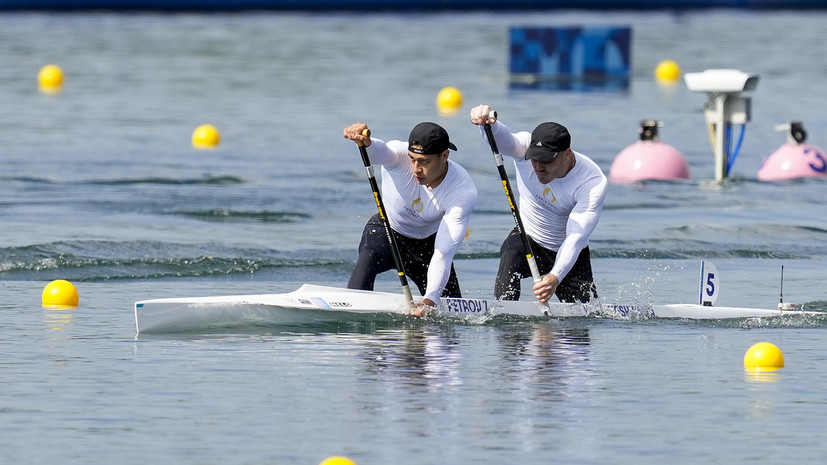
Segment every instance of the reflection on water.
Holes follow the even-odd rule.
[[[368,364],[368,372],[384,379],[399,378],[404,385],[438,388],[444,385],[461,385],[457,367],[461,354],[453,348],[457,345],[456,334],[450,327],[429,326],[419,329],[403,330],[384,333],[377,343],[369,348],[364,357]]]
[[[552,430],[556,431],[570,408],[569,399],[589,394],[593,389],[592,373],[589,361],[591,347],[588,328],[561,328],[549,323],[539,323],[528,326],[516,326],[499,334],[502,357],[499,376],[502,381],[500,399],[494,411],[502,414],[511,420],[500,427],[524,450],[542,450],[545,446],[545,438]]]
[[[553,408],[551,404],[592,389],[592,375],[589,364],[589,333],[587,328],[560,328],[548,323],[528,324],[516,324],[503,328],[483,328],[458,334],[454,327],[435,326],[381,333],[380,339],[375,339],[363,354],[367,373],[377,381],[384,384],[389,392],[402,391],[406,400],[406,410],[449,409],[434,403],[431,394],[452,392],[463,396],[465,401],[472,401],[479,386],[497,393],[494,401],[488,400],[477,406],[492,413],[508,415],[525,409],[541,411]],[[535,418],[534,415],[520,415],[521,418]],[[475,348],[473,353],[468,353],[470,348]],[[482,341],[471,340],[480,337]]]
[[[571,366],[588,361],[589,328],[557,328],[552,324],[545,322],[528,325],[522,323],[484,333],[495,338],[496,359],[488,361],[503,369],[497,371],[501,380],[516,377],[530,389],[543,391],[560,387],[561,379],[571,374]],[[463,340],[467,335],[459,336],[453,326],[428,326],[420,328],[380,332],[380,336],[364,354],[368,372],[386,379],[396,378],[411,386],[426,386],[430,388],[464,384],[463,378],[462,361],[464,354]]]
[[[51,331],[64,331],[71,325],[74,317],[74,311],[76,307],[56,307],[44,307],[43,319],[47,329]]]
[[[503,331],[499,337],[503,359],[500,372],[510,402],[502,404],[503,409],[510,410],[515,420],[509,427],[517,437],[532,437],[528,433],[551,427],[552,419],[565,404],[566,399],[580,395],[592,389],[590,380],[592,376],[589,364],[590,346],[589,330],[585,328],[560,328],[550,324],[539,323],[529,326],[516,326],[510,331]],[[530,449],[540,444],[524,444]]]
[[[744,379],[746,383],[776,383],[779,379],[779,368],[766,367],[762,368],[745,368],[745,374]]]
[[[485,443],[508,443],[523,450],[539,450],[546,446],[544,438],[570,415],[571,404],[595,391],[598,384],[590,358],[591,344],[588,328],[561,328],[550,322],[531,324],[522,322],[504,325],[475,327],[429,325],[419,328],[379,332],[372,337],[361,353],[367,385],[378,389],[381,394],[363,406],[378,414],[374,419],[386,433],[403,437],[425,437],[443,440],[458,439],[465,435],[473,435]],[[468,423],[469,418],[485,419]]]

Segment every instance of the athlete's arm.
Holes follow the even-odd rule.
[[[566,237],[559,248],[555,262],[551,271],[561,282],[574,265],[581,250],[588,245],[590,236],[599,222],[606,191],[607,181],[605,177],[594,177],[578,188],[576,195],[578,200],[568,219],[566,229]]]

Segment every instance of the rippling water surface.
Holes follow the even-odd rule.
[[[772,307],[778,302],[784,265],[783,300],[827,311],[827,228],[824,179],[766,183],[755,180],[762,160],[786,140],[774,126],[801,119],[814,145],[826,147],[823,84],[827,63],[819,46],[805,46],[821,35],[825,13],[710,11],[686,13],[594,13],[572,12],[408,14],[6,14],[0,15],[0,296],[0,368],[3,374],[0,415],[3,455],[10,463],[115,463],[315,464],[330,455],[347,455],[361,465],[396,463],[699,463],[821,463],[827,450],[813,435],[821,427],[825,321],[821,318],[713,322],[589,319],[547,322],[497,321],[481,326],[404,319],[388,323],[365,321],[299,328],[252,327],[229,333],[135,336],[132,302],[151,297],[288,292],[305,282],[344,286],[351,271],[364,222],[375,210],[356,147],[341,137],[341,128],[355,121],[367,121],[377,138],[404,138],[414,123],[429,119],[445,126],[460,149],[451,156],[469,169],[481,194],[457,266],[465,296],[490,296],[500,242],[513,223],[488,148],[466,116],[476,103],[490,103],[512,129],[529,129],[550,118],[570,127],[575,149],[591,156],[607,173],[616,153],[636,140],[639,120],[653,118],[664,122],[660,138],[684,153],[694,180],[611,186],[591,247],[598,284],[603,300],[652,303],[694,302],[699,261],[714,260],[723,278],[719,304]],[[633,79],[628,93],[582,93],[510,91],[507,79],[509,25],[574,25],[625,24],[633,28]],[[675,59],[685,72],[729,67],[760,75],[746,136],[731,179],[716,184],[702,110],[706,96],[654,82],[653,70],[662,59]],[[768,340],[783,349],[788,367],[758,374],[743,371],[742,357],[751,344]],[[53,279],[70,279],[80,292],[81,306],[73,310],[41,309],[40,292]],[[47,63],[60,64],[67,77],[61,93],[49,96],[36,90],[36,72]],[[193,150],[189,136],[202,122],[218,126],[223,140],[215,150]],[[459,87],[466,101],[458,115],[438,114],[434,102],[440,88]],[[376,287],[395,292],[399,281],[386,275]]]

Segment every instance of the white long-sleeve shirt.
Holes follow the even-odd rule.
[[[477,190],[468,172],[460,165],[449,159],[447,174],[437,187],[430,188],[417,182],[412,171],[407,142],[395,140],[386,142],[372,137],[372,142],[367,151],[372,164],[381,165],[382,184],[381,191],[388,219],[393,229],[404,236],[421,239],[436,233],[434,252],[428,270],[425,297],[439,305],[441,294],[449,278],[452,261],[467,232],[470,215],[477,201]]]
[[[540,183],[530,160],[525,159],[526,151],[530,144],[531,133],[525,131],[512,134],[503,123],[497,122],[492,125],[492,131],[501,154],[512,158],[516,168],[519,197],[519,211],[526,234],[544,247],[558,253],[551,272],[561,281],[570,271],[582,250],[589,245],[589,238],[598,223],[606,193],[607,179],[598,165],[585,155],[574,151],[575,164],[571,171],[561,178],[557,178],[546,184]],[[482,136],[486,137],[481,125]]]

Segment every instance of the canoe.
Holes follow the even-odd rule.
[[[408,317],[405,297],[401,294],[347,289],[306,284],[290,293],[206,297],[153,299],[136,302],[134,307],[137,332],[188,330],[200,328],[263,324],[282,325],[303,325],[317,323],[345,321],[366,316],[378,316],[403,318]],[[482,299],[445,298],[434,312],[434,316],[467,320],[487,318],[502,314],[507,314],[522,317],[549,317],[541,313],[539,303],[526,301],[504,302]],[[587,316],[590,310],[587,305],[557,303],[549,306],[551,317]]]
[[[139,333],[188,331],[256,325],[303,326],[324,323],[387,320],[417,318],[407,315],[405,298],[402,294],[356,290],[307,284],[289,293],[181,298],[167,298],[137,301],[134,306],[136,328]],[[718,307],[696,304],[677,304],[648,306],[611,304],[549,303],[547,311],[535,301],[500,301],[491,299],[445,298],[432,313],[431,318],[458,319],[478,325],[498,316],[535,319],[582,317],[602,317],[618,319],[679,318],[694,319],[720,319],[811,314],[825,314],[818,312],[806,312],[799,310],[780,310],[737,307]]]

